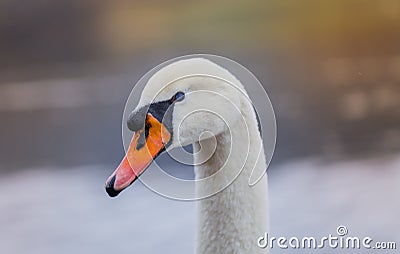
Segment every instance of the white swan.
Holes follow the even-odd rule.
[[[163,68],[151,77],[143,91],[138,106],[131,114],[128,121],[128,127],[135,133],[124,160],[106,182],[106,190],[110,196],[115,196],[134,181],[160,152],[180,146],[193,144],[194,150],[195,174],[197,180],[207,178],[207,180],[196,182],[196,192],[199,197],[211,196],[198,201],[197,212],[198,219],[197,224],[196,254],[242,253],[250,254],[267,253],[267,249],[262,249],[257,246],[257,239],[268,231],[268,190],[266,173],[255,186],[249,186],[249,178],[254,167],[262,170],[266,169],[265,157],[256,117],[253,107],[242,84],[230,72],[210,61],[199,57],[175,62]],[[201,134],[210,131],[213,136]],[[218,191],[217,195],[209,195]]]

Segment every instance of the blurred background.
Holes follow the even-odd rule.
[[[324,235],[335,232],[337,226],[345,224],[353,235],[372,236],[381,241],[400,241],[399,203],[400,187],[400,0],[347,0],[189,1],[129,1],[51,0],[22,1],[0,0],[0,244],[6,253],[129,253],[159,253],[159,247],[166,253],[194,253],[195,203],[184,203],[161,198],[138,183],[116,200],[109,200],[103,189],[103,183],[122,157],[121,126],[123,107],[134,84],[148,70],[168,59],[186,54],[207,53],[225,56],[242,64],[254,73],[264,85],[274,106],[278,128],[277,148],[269,170],[271,209],[271,232],[277,236]],[[328,254],[333,250],[321,250]]]

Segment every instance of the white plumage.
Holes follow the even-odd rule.
[[[142,93],[138,108],[156,101],[160,101],[170,98],[178,91],[183,91],[186,95],[183,101],[175,105],[173,113],[173,138],[172,143],[168,150],[178,146],[193,144],[196,181],[196,192],[199,197],[207,196],[215,192],[219,193],[198,201],[197,214],[197,223],[196,250],[197,254],[242,253],[250,254],[267,253],[267,249],[260,249],[257,245],[257,240],[264,232],[268,232],[268,188],[266,174],[255,186],[249,187],[249,178],[254,167],[260,167],[265,171],[266,165],[263,147],[254,110],[242,83],[225,69],[210,61],[202,58],[193,58],[175,62],[161,69],[150,78]],[[205,132],[211,132],[214,138],[209,135],[201,135]],[[200,180],[208,177],[212,177],[205,181]]]

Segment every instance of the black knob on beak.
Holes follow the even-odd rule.
[[[143,107],[138,110],[132,112],[129,116],[127,122],[128,129],[135,132],[136,131],[143,129],[145,125],[146,117],[148,109],[148,107],[146,106],[144,107]]]

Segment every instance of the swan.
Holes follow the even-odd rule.
[[[127,120],[128,127],[134,134],[126,154],[121,163],[107,180],[105,187],[109,196],[114,197],[134,182],[161,152],[192,144],[195,168],[195,192],[199,199],[196,204],[197,215],[196,240],[196,253],[203,254],[235,253],[246,254],[268,253],[268,249],[262,249],[257,246],[257,239],[269,230],[268,195],[267,173],[264,173],[260,180],[252,186],[248,183],[253,169],[267,170],[263,146],[255,111],[244,87],[238,79],[226,69],[207,59],[199,57],[176,61],[164,67],[154,74],[146,83],[137,106],[130,114]]]

